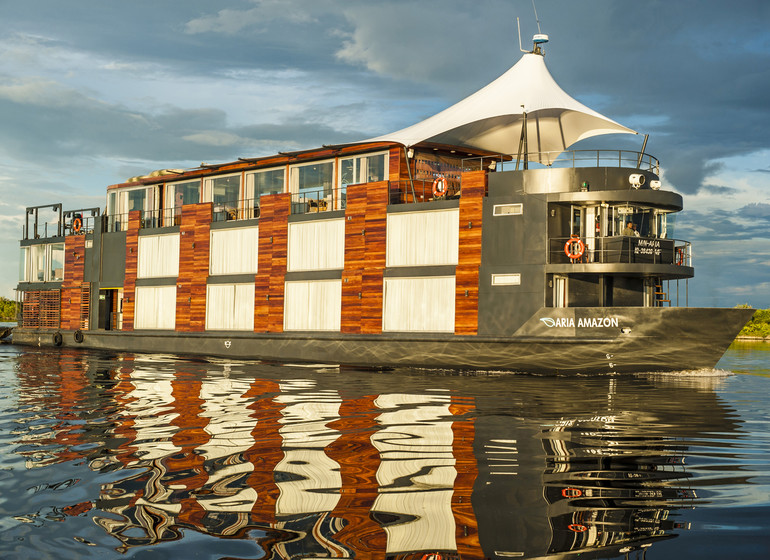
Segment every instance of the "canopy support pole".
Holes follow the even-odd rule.
[[[414,188],[414,183],[411,168],[411,164],[410,159],[408,153],[407,147],[403,145],[404,152],[406,159],[410,187],[413,199],[411,200],[416,201],[416,196]]]
[[[528,149],[527,144],[527,114],[524,110],[523,115],[523,120],[518,152],[516,165],[515,170],[519,170],[519,163],[522,159],[522,152],[523,154],[523,168],[524,170],[528,169],[528,160],[527,153]]]
[[[648,140],[649,134],[645,134],[643,144],[640,152],[637,164],[637,168],[640,168],[646,147],[647,142]]]

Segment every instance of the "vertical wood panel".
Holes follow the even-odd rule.
[[[137,210],[129,211],[128,227],[126,233],[126,249],[124,289],[123,318],[123,330],[132,331],[134,323],[135,297],[135,290],[137,274],[138,254],[138,236],[141,212]]]
[[[377,182],[366,184],[367,192],[365,223],[365,245],[364,268],[362,276],[361,329],[362,334],[382,333],[383,279],[385,266],[386,232],[386,225],[387,207],[389,199],[388,182]]]
[[[347,197],[345,231],[345,261],[342,279],[342,305],[341,332],[348,333],[361,333],[361,309],[362,277],[365,260],[365,222],[367,198],[366,184],[350,185],[347,190]]]
[[[487,184],[487,175],[485,171],[475,171],[462,174],[462,188],[459,206],[459,240],[458,265],[456,269],[455,322],[455,335],[474,335],[478,333],[478,297],[479,267],[481,263],[482,211]]]
[[[212,217],[212,203],[201,203],[183,206],[180,221],[180,240],[179,273],[177,280],[176,305],[176,330],[184,332],[200,332],[205,330],[206,289],[209,267],[210,239],[210,225]]]
[[[272,252],[273,218],[276,199],[275,195],[268,195],[260,198],[260,212],[258,238],[258,271],[255,277],[254,331],[259,332],[268,332],[269,309],[270,277],[272,270]]]
[[[275,194],[276,200],[273,210],[272,223],[272,256],[270,280],[270,298],[268,302],[268,328],[270,332],[283,332],[284,296],[284,284],[287,267],[288,233],[288,218],[290,213],[291,193]]]
[[[65,237],[64,250],[64,275],[61,287],[60,322],[62,328],[75,330],[81,328],[80,309],[82,297],[81,288],[84,277],[85,249],[85,235],[70,235]]]

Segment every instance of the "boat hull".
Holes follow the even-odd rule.
[[[467,336],[440,334],[389,333],[370,335],[315,332],[290,333],[133,331],[85,331],[78,337],[79,331],[15,329],[13,335],[14,344],[44,346],[66,346],[125,352],[185,354],[284,362],[320,363],[370,367],[416,367],[560,374],[575,373],[615,373],[694,370],[714,367],[754,311],[744,309],[684,308],[542,308],[511,337]]]

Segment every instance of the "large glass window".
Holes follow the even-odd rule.
[[[285,168],[278,168],[247,174],[246,178],[245,198],[243,207],[244,217],[247,218],[259,217],[259,201],[260,197],[274,194],[279,194],[285,192],[285,179],[286,173]]]
[[[381,153],[365,155],[342,159],[340,161],[340,178],[339,182],[341,189],[350,184],[366,183],[386,180],[387,176],[388,155],[386,151]]]
[[[240,194],[241,174],[211,178],[205,180],[204,187],[204,201],[209,201],[214,203],[215,222],[219,219],[236,219]]]
[[[28,281],[33,282],[45,282],[45,268],[46,245],[33,245],[29,247],[30,256],[29,261],[29,274]]]
[[[58,282],[63,281],[64,265],[64,243],[56,243],[50,245],[49,276],[49,280],[53,282]]]
[[[334,183],[334,173],[335,165],[334,160],[294,166],[290,167],[290,189],[293,194],[292,199],[292,213],[301,213],[331,210],[340,205],[339,197],[335,195],[333,187]]]
[[[168,211],[166,217],[174,219],[174,224],[178,225],[183,205],[196,204],[201,201],[200,192],[200,180],[171,184],[167,186],[165,207]]]
[[[145,207],[145,201],[147,197],[146,189],[138,189],[134,190],[128,191],[127,196],[127,210],[128,212],[136,210],[144,211]]]
[[[20,251],[19,272],[19,276],[18,278],[20,282],[24,282],[28,281],[27,273],[28,263],[28,247],[22,247]]]

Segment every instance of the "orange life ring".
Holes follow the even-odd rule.
[[[565,254],[569,259],[574,261],[580,259],[583,255],[585,251],[585,245],[581,239],[576,235],[572,235],[569,240],[565,243],[564,250]]]
[[[587,531],[588,529],[585,525],[579,524],[571,524],[567,526],[570,531],[581,533]]]
[[[442,560],[442,556],[438,553],[427,553],[423,555],[421,560]]]
[[[448,188],[446,179],[442,174],[434,180],[433,185],[433,194],[434,198],[437,198],[446,195]]]
[[[683,264],[684,260],[684,252],[682,248],[681,247],[676,249],[676,258],[675,263],[680,266]]]
[[[562,496],[568,498],[570,498],[581,497],[583,494],[582,490],[575,488],[565,488],[563,489],[562,490]]]
[[[80,217],[75,217],[72,223],[73,232],[78,233],[81,231],[82,227],[82,221]]]

